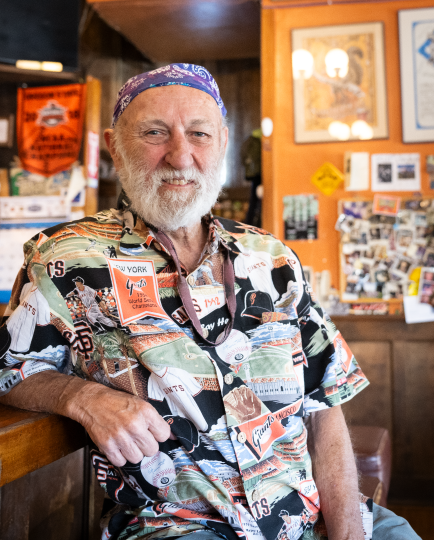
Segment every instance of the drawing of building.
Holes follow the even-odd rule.
[[[0,395],[7,392],[16,384],[22,380],[21,374],[17,371],[12,370],[6,372],[6,376],[0,378]]]
[[[259,377],[247,381],[247,385],[255,394],[259,398],[264,401],[280,401],[284,400],[285,403],[289,404],[298,399],[301,395],[301,390],[297,380],[295,377]]]

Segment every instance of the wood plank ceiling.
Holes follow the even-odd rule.
[[[215,60],[259,57],[260,29],[260,7],[259,0],[87,0],[106,23],[120,32],[151,60],[158,63],[171,62],[187,62],[195,60]]]

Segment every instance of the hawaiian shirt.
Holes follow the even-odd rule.
[[[128,462],[122,467],[113,466],[96,447],[90,453],[98,481],[114,503],[103,521],[103,538],[175,537],[206,528],[229,540],[295,540],[311,533],[320,516],[320,503],[307,446],[307,431],[304,420],[310,413],[344,403],[369,384],[340,332],[316,301],[295,253],[266,231],[225,219],[208,217],[209,239],[198,267],[191,274],[182,269],[204,337],[218,344],[211,346],[194,330],[178,291],[179,272],[168,250],[157,239],[158,234],[126,209],[101,212],[92,217],[52,227],[31,238],[24,246],[25,262],[15,282],[4,325],[0,329],[0,395],[31,375],[46,370],[57,370],[139,396],[150,403],[169,424],[176,439],[160,443],[158,453],[135,464]],[[232,328],[225,340],[219,339],[230,319],[225,293],[222,258],[229,256],[234,269],[236,309]],[[361,504],[366,539],[372,538],[372,503],[363,497]]]

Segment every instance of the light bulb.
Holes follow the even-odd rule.
[[[351,126],[351,132],[354,137],[357,137],[362,140],[367,140],[372,139],[373,135],[373,128],[363,120],[356,120]]]
[[[312,76],[314,69],[314,62],[313,55],[308,51],[304,49],[297,49],[292,54],[292,59],[293,75],[294,79],[308,79]]]
[[[327,53],[325,57],[326,70],[328,77],[338,77],[342,78],[346,76],[348,72],[349,59],[348,55],[344,50],[336,48],[331,50]]]
[[[336,138],[339,140],[348,140],[350,136],[350,127],[346,124],[338,121],[334,121],[329,124],[329,125],[328,129],[329,133],[332,137]]]

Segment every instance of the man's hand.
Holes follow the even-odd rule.
[[[314,479],[318,488],[321,508],[325,521],[329,540],[364,540],[358,490],[358,479],[354,456],[346,423],[340,406],[336,406],[329,409],[319,411],[311,414],[308,442],[309,450],[312,455]]]
[[[127,460],[134,464],[140,462],[144,456],[151,456],[158,452],[158,442],[163,442],[169,438],[171,434],[169,425],[165,421],[150,404],[135,396],[108,388],[100,384],[85,381],[79,378],[60,374],[56,371],[45,371],[34,375],[23,381],[0,399],[0,403],[30,410],[55,413],[72,418],[83,425],[96,445],[115,466],[123,466]]]

